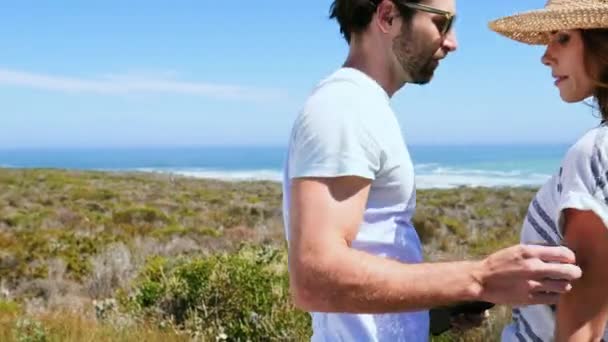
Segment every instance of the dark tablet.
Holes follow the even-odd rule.
[[[461,314],[480,314],[496,305],[493,303],[478,301],[472,302],[465,302],[450,306],[430,309],[430,331],[432,335],[436,336],[448,331],[451,327],[451,319]]]

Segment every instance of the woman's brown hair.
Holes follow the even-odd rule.
[[[601,114],[603,120],[608,120],[608,29],[591,29],[589,30],[582,30],[582,37],[585,51],[584,56],[585,69],[595,82],[596,86],[594,93],[594,97],[597,107]]]

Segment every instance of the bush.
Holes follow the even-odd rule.
[[[92,258],[92,270],[88,280],[88,293],[90,297],[98,299],[112,296],[117,289],[125,287],[125,285],[131,278],[131,274],[134,268],[130,251],[123,243],[118,243],[109,246],[103,253]]]
[[[132,225],[141,224],[150,224],[159,223],[164,224],[171,223],[172,220],[164,213],[158,209],[146,207],[135,207],[120,211],[115,212],[112,218],[115,224],[128,224]]]
[[[172,261],[162,257],[156,257],[149,260],[137,283],[131,296],[124,301],[124,305],[136,314],[151,317],[159,322],[169,321],[194,335],[201,335],[211,339],[224,334],[231,340],[290,339],[307,339],[310,334],[310,319],[308,314],[298,311],[291,305],[288,289],[288,276],[284,265],[286,256],[284,251],[265,247],[243,247],[235,254],[218,254],[204,258],[182,259]]]
[[[0,314],[5,315],[16,315],[21,313],[22,309],[20,304],[16,302],[8,300],[0,300]]]
[[[48,340],[46,331],[42,323],[36,320],[28,318],[24,318],[17,321],[14,331],[14,337],[16,341],[21,342],[44,342]]]

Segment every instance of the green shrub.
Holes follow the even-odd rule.
[[[190,231],[186,228],[182,226],[178,225],[170,225],[156,230],[155,230],[150,234],[153,236],[159,238],[165,238],[170,237],[176,235],[180,236],[184,235]]]
[[[16,302],[8,300],[0,300],[0,314],[4,314],[13,315],[21,313],[22,308],[20,304]]]
[[[115,224],[129,224],[133,225],[140,224],[151,224],[158,223],[165,224],[173,222],[166,214],[159,210],[154,208],[144,207],[134,207],[119,211],[114,213],[112,219]]]
[[[439,231],[440,225],[436,218],[429,215],[425,212],[418,212],[413,218],[412,222],[422,243],[426,244],[432,241],[437,235]]]
[[[47,332],[43,325],[40,321],[26,317],[21,319],[17,321],[14,330],[14,337],[16,341],[21,342],[44,342],[48,341]]]
[[[119,197],[116,193],[110,190],[102,188],[88,187],[82,186],[73,189],[71,193],[73,201],[74,200],[82,199],[92,201],[105,201],[113,199]]]
[[[155,317],[160,322],[169,320],[192,333],[198,333],[211,338],[223,333],[231,340],[290,339],[306,339],[310,334],[310,316],[293,308],[290,302],[287,272],[282,265],[285,261],[285,251],[262,247],[243,247],[235,254],[217,254],[204,258],[182,259],[170,261],[161,257],[150,259],[138,280],[133,293],[127,301],[126,306],[138,314]]]
[[[459,220],[451,217],[443,216],[439,218],[440,222],[446,226],[449,231],[461,239],[466,239],[469,234],[469,231],[465,225]]]

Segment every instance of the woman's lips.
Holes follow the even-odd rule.
[[[555,84],[556,86],[560,84],[560,83],[568,78],[567,76],[554,76],[555,78]]]

